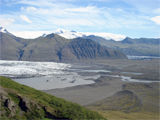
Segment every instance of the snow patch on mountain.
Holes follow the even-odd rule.
[[[0,27],[0,32],[6,33],[6,29],[4,27]]]
[[[69,39],[73,39],[79,37],[87,36],[92,35],[101,37],[107,40],[111,40],[112,39],[116,41],[120,41],[126,38],[126,37],[127,36],[118,34],[106,33],[100,33],[86,32],[78,32],[71,30],[72,31],[69,30],[59,29],[52,32],[56,34],[57,34],[65,38]]]
[[[0,32],[7,33],[5,34],[14,35],[12,33],[8,32],[6,28],[2,27],[0,27]]]
[[[53,33],[57,34],[65,38],[69,39],[73,39],[79,37],[83,37],[84,34],[85,36],[85,34],[71,30],[58,29],[58,30],[53,31]]]

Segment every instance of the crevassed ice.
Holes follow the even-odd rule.
[[[22,61],[14,61],[0,60],[0,74],[6,75],[4,74],[14,75],[29,74],[33,75],[34,74],[44,75],[55,74],[64,74],[63,70],[66,70],[70,68],[71,66],[72,65],[63,63],[49,62],[38,62]]]

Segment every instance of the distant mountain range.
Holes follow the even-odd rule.
[[[94,41],[107,48],[117,50],[122,52],[127,55],[145,56],[159,56],[159,50],[160,38],[155,39],[153,38],[144,38],[134,39],[127,37],[123,35],[120,35],[108,33],[82,33],[71,30],[58,29],[58,30],[47,32],[43,31],[40,33],[32,32],[34,33],[28,32],[23,32],[19,34],[26,36],[24,35],[26,34],[29,36],[32,36],[32,34],[35,34],[35,36],[44,37],[44,40],[46,36],[52,34],[52,33],[57,34],[62,37],[66,39],[76,39],[80,37],[84,39],[90,39]],[[9,32],[4,28],[0,27],[0,32],[5,33],[9,35],[15,36],[13,34]],[[26,33],[30,33],[28,34]],[[38,39],[37,37],[36,39]]]
[[[91,39],[100,44],[108,48],[118,50],[122,52],[127,55],[145,56],[160,56],[159,52],[160,46],[160,38],[155,39],[153,38],[144,38],[134,39],[127,37],[123,40],[122,41],[108,40],[104,39],[104,38],[92,35],[88,36],[82,38],[88,39]]]
[[[0,50],[1,55],[0,58],[3,60],[17,60],[38,61],[54,61],[61,62],[66,61],[70,62],[72,61],[89,60],[110,59],[127,59],[126,55],[121,52],[117,50],[115,50],[109,49],[103,46],[90,39],[77,38],[73,39],[67,39],[60,36],[56,34],[50,34],[44,37],[39,37],[35,39],[25,39],[11,35],[7,33],[0,32],[1,52]]]

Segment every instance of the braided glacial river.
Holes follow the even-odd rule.
[[[100,74],[96,74],[99,72],[109,72],[111,71],[101,69],[97,67],[97,69],[95,69],[96,67],[96,65],[94,69],[87,69],[91,66],[82,66],[78,69],[74,69],[72,64],[61,63],[51,62],[39,62],[19,61],[14,61],[0,60],[0,75],[12,78],[13,80],[21,84],[23,84],[34,88],[39,90],[43,90],[61,88],[70,87],[74,86],[87,84],[91,84],[95,83],[94,80],[95,80],[101,76]],[[102,76],[117,77],[121,77],[119,78],[123,81],[134,82],[158,82],[156,81],[151,81],[143,80],[131,79],[131,77],[115,75],[104,75]],[[79,72],[83,72],[90,73],[88,72],[96,73],[95,75],[86,76],[82,76],[77,73]]]

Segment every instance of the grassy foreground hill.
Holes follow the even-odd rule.
[[[28,120],[35,119],[41,119],[45,120],[52,119],[70,119],[68,120],[77,119],[97,119],[95,120],[105,119],[99,114],[95,112],[89,110],[75,103],[69,102],[65,100],[48,94],[29,87],[15,82],[8,78],[4,77],[0,77],[0,105],[1,103],[0,110],[0,119],[30,119]]]

